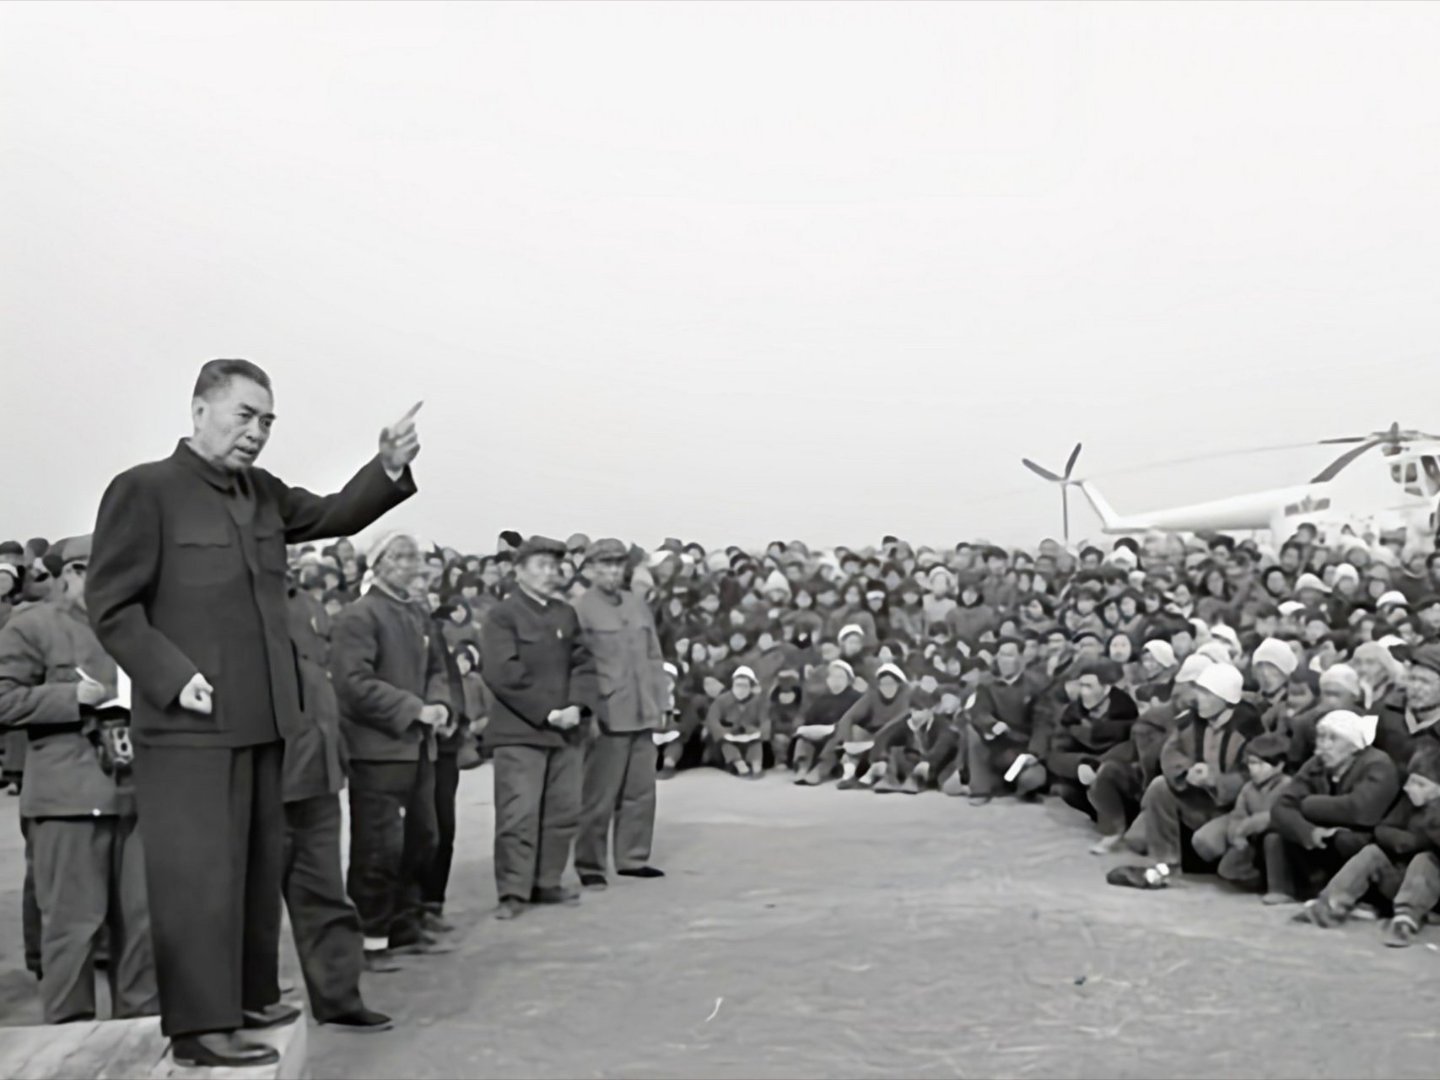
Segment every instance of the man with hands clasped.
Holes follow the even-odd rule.
[[[592,722],[597,688],[595,666],[573,607],[558,596],[560,559],[567,553],[562,542],[533,536],[516,553],[516,589],[492,609],[481,632],[482,672],[495,703],[486,732],[486,742],[494,748],[495,870],[499,902],[496,918],[512,919],[523,911],[525,903],[574,904],[579,892],[561,883],[578,827],[582,801],[584,737]]]
[[[300,1012],[279,1002],[278,965],[285,824],[281,785],[283,738],[304,728],[298,669],[289,630],[286,545],[357,534],[416,491],[408,466],[419,450],[412,410],[381,434],[380,451],[338,493],[324,497],[289,485],[255,465],[276,420],[270,378],[247,360],[212,360],[202,366],[191,397],[193,435],[181,440],[170,457],[129,469],[112,481],[100,504],[87,580],[88,615],[101,644],[133,681],[134,786],[141,825],[162,1020],[178,1065],[255,1067],[279,1060],[274,1048],[244,1039],[238,1032],[294,1021]]]
[[[435,796],[436,731],[451,725],[443,638],[434,633],[422,596],[414,593],[420,559],[419,544],[412,534],[394,532],[380,538],[369,554],[372,576],[361,598],[344,611],[333,624],[331,667],[350,764],[351,851],[347,890],[358,911],[368,957],[374,962],[382,952],[420,954],[450,951],[425,932],[421,884],[438,842]]]

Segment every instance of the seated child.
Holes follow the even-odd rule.
[[[762,775],[767,722],[756,676],[750,668],[742,666],[734,672],[729,690],[723,691],[710,707],[705,723],[713,754],[717,748],[724,765],[738,776],[756,778]]]
[[[1372,889],[1392,905],[1393,917],[1384,927],[1382,940],[1389,947],[1407,947],[1413,942],[1430,911],[1440,902],[1440,813],[1440,745],[1432,744],[1417,750],[1410,760],[1403,795],[1375,830],[1374,840],[1346,862],[1315,899],[1294,919],[1328,928],[1341,924]]]
[[[786,768],[790,767],[790,754],[795,731],[799,724],[804,707],[804,695],[799,672],[792,669],[785,669],[778,672],[775,679],[775,685],[767,697],[767,713],[774,764],[778,767]]]
[[[1244,747],[1244,760],[1249,779],[1239,793],[1235,805],[1229,812],[1206,823],[1192,834],[1192,846],[1201,859],[1209,863],[1218,862],[1218,873],[1221,878],[1240,885],[1256,885],[1261,881],[1260,852],[1262,838],[1270,826],[1270,810],[1288,778],[1283,770],[1290,746],[1288,736],[1272,730],[1253,739]]]

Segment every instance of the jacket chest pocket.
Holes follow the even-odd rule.
[[[174,575],[183,585],[204,586],[221,584],[236,576],[242,570],[242,561],[237,558],[234,537],[225,522],[188,522],[176,524],[171,551]]]
[[[282,575],[287,572],[287,555],[282,527],[279,522],[262,517],[255,522],[254,533],[258,561],[262,570]]]

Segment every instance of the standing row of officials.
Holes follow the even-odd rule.
[[[286,583],[287,545],[357,534],[416,491],[409,467],[419,450],[413,409],[381,434],[380,453],[335,495],[318,496],[254,467],[275,422],[270,378],[247,360],[218,360],[203,365],[192,396],[193,433],[168,458],[123,472],[105,491],[94,535],[57,544],[58,596],[17,614],[0,631],[0,720],[25,731],[29,746],[21,814],[39,918],[41,995],[48,1022],[93,1017],[96,944],[106,933],[116,1016],[160,1012],[177,1064],[213,1067],[270,1064],[277,1052],[242,1033],[296,1020],[299,1011],[281,1002],[278,969],[282,896],[288,907],[315,1019],[363,1030],[384,1030],[390,1019],[366,1008],[359,990],[362,970],[386,970],[391,954],[446,952],[435,936],[450,858],[437,858],[436,782],[454,791],[454,758],[436,752],[463,722],[458,671],[425,612],[422,556],[414,536],[394,532],[375,545],[368,591],[336,620],[328,644]],[[481,663],[493,699],[487,740],[495,749],[495,866],[500,918],[514,918],[530,903],[576,903],[579,895],[560,881],[573,850],[582,886],[604,888],[613,831],[616,872],[633,877],[662,877],[649,863],[655,804],[655,749],[649,733],[663,723],[669,690],[649,608],[621,586],[627,548],[617,540],[596,543],[586,563],[595,587],[574,606],[558,597],[561,543],[534,537],[517,553],[517,590],[493,610],[483,630]],[[348,881],[341,880],[339,792],[349,775],[352,847]],[[133,687],[128,702],[117,701],[124,671]]]

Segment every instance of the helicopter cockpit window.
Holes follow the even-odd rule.
[[[1425,482],[1425,490],[1427,495],[1432,497],[1440,493],[1440,464],[1433,455],[1424,455],[1420,460]]]
[[[1425,486],[1421,485],[1419,477],[1420,470],[1414,459],[1405,462],[1393,464],[1390,470],[1393,482],[1403,486],[1408,494],[1418,497],[1426,497],[1428,488],[1434,482],[1431,478],[1430,467],[1426,470],[1427,482]],[[1434,459],[1427,459],[1432,465]]]

